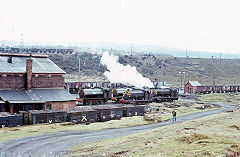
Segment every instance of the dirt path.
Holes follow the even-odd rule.
[[[82,143],[89,142],[122,136],[137,133],[142,131],[156,128],[168,125],[170,125],[207,116],[220,113],[225,111],[234,110],[238,107],[219,103],[211,103],[223,106],[224,108],[221,109],[208,111],[186,115],[181,117],[177,117],[177,122],[166,121],[164,122],[155,124],[140,126],[131,127],[127,128],[109,129],[97,131],[68,131],[53,133],[42,135],[27,137],[19,139],[12,140],[0,143],[0,156],[3,157],[43,157],[41,156],[47,157],[51,157],[60,156],[68,153],[68,149],[74,146],[78,145]]]

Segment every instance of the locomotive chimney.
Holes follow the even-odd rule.
[[[31,85],[32,73],[32,60],[33,62],[32,58],[28,59],[26,61],[26,74],[27,86],[27,90],[30,90],[31,89]]]

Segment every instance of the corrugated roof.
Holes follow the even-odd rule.
[[[201,84],[197,81],[189,81],[189,83],[193,86],[201,86]]]
[[[7,101],[42,101],[35,93],[26,91],[27,90],[0,90],[0,98],[1,96],[2,100]]]
[[[65,101],[76,100],[76,98],[75,98],[65,89],[32,89],[32,92],[39,96],[41,99],[47,102],[56,101]]]
[[[26,59],[29,59],[29,57],[17,56],[12,56],[12,63],[7,63],[9,56],[1,56],[0,54],[0,72],[3,73],[25,73],[26,71]],[[32,71],[34,73],[66,73],[52,61],[48,58],[44,57],[32,57],[33,62],[33,66]]]
[[[77,100],[65,89],[33,89],[28,91],[24,90],[0,90],[0,96],[2,100],[7,101],[11,103],[41,103],[57,101],[66,101]]]
[[[77,99],[78,97],[79,99],[79,94],[71,94],[73,97]]]

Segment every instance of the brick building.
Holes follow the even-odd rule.
[[[65,88],[64,90],[64,76],[65,72],[59,67],[49,59],[47,55],[16,54],[0,53],[0,112],[4,111],[13,113],[14,112],[30,110],[35,109],[47,109],[59,110],[76,106],[75,98],[71,96]]]
[[[189,81],[185,84],[184,89],[184,93],[196,93],[197,91],[197,87],[202,85],[197,81]]]

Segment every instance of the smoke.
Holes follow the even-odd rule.
[[[110,82],[121,83],[134,86],[138,88],[149,87],[149,88],[153,87],[153,84],[149,78],[146,78],[141,75],[136,69],[137,68],[129,65],[124,66],[118,62],[118,57],[113,55],[114,54],[110,54],[106,51],[107,52],[104,52],[102,56],[101,61],[102,64],[107,66],[108,71],[107,71],[103,74],[108,78]]]

